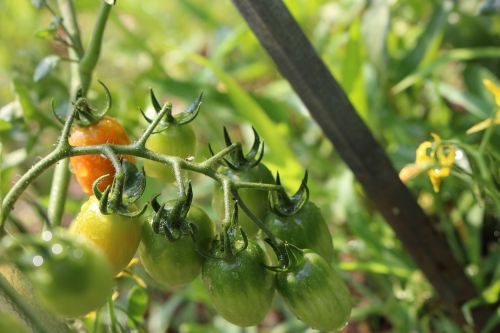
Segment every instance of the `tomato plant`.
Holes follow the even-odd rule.
[[[142,217],[130,218],[114,214],[110,214],[106,215],[101,212],[99,202],[95,196],[91,196],[82,206],[80,211],[71,224],[70,231],[75,234],[83,236],[99,248],[104,253],[111,263],[115,274],[121,271],[130,261],[134,255],[139,245],[141,239],[142,225]]]
[[[83,47],[70,2],[62,1],[66,19],[61,19],[48,1],[33,1],[36,6],[46,7],[53,16],[51,27],[37,34],[63,43],[68,49],[64,57],[71,68],[72,84],[63,106],[68,105],[68,110],[54,109],[54,114],[63,126],[53,151],[42,158],[12,186],[2,202],[0,237],[22,243],[16,251],[19,259],[16,263],[26,275],[45,308],[57,315],[53,320],[57,327],[65,328],[70,321],[61,322],[59,316],[71,318],[72,329],[98,331],[105,327],[112,332],[131,330],[144,331],[151,328],[145,322],[150,292],[144,278],[146,273],[163,288],[176,288],[190,283],[201,273],[205,294],[218,313],[230,322],[242,326],[253,326],[263,321],[272,303],[276,283],[275,271],[289,270],[293,261],[282,249],[283,243],[263,221],[271,208],[267,197],[273,192],[283,190],[280,183],[275,183],[270,170],[262,162],[264,145],[255,129],[253,147],[244,155],[241,142],[232,142],[224,127],[225,147],[215,153],[209,145],[212,156],[198,162],[194,158],[197,138],[190,122],[197,116],[201,103],[202,94],[183,112],[172,114],[173,103],[160,104],[151,89],[150,96],[155,115],[151,119],[141,110],[143,116],[148,123],[135,141],[131,140],[122,125],[128,118],[113,118],[104,114],[111,108],[111,94],[102,82],[108,102],[103,112],[91,107],[89,97],[93,96],[92,75],[98,59],[105,25],[111,7],[103,2],[89,46]],[[35,236],[13,217],[7,217],[26,187],[53,165],[57,165],[46,213],[44,203],[32,202],[36,212],[45,223],[41,237]],[[43,237],[62,223],[69,184],[68,159],[79,183],[88,197],[66,231],[53,232],[50,242]],[[207,176],[215,182],[214,207],[221,218],[217,226],[203,209],[193,204],[193,189],[187,171]],[[172,183],[175,179],[176,199],[160,204],[157,195],[151,199],[143,195],[152,193],[154,186],[146,192],[146,174],[162,183]],[[21,309],[19,318],[37,331],[60,331],[46,328],[22,298],[10,293],[8,301]],[[268,256],[259,244],[262,234],[277,253],[279,266],[271,266]],[[148,223],[141,222],[149,204],[154,211]],[[10,260],[15,257],[10,251],[0,268],[10,267]],[[44,61],[41,66],[55,66],[55,56]],[[210,201],[206,191],[200,191],[201,202]],[[0,292],[10,290],[0,278]],[[137,267],[139,261],[133,258],[138,248],[142,267]],[[136,157],[143,160],[144,169],[140,170],[142,160],[136,164]],[[238,205],[245,213],[238,217]],[[49,120],[55,128],[58,122]],[[29,251],[17,251],[27,247]]]

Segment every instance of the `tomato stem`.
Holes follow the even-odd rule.
[[[111,330],[112,333],[118,333],[117,326],[117,322],[114,309],[114,303],[112,299],[112,297],[111,296],[108,300],[108,308],[110,320]]]
[[[148,125],[141,137],[136,141],[135,146],[140,149],[140,148],[145,149],[145,145],[147,140],[153,132],[163,117],[163,116],[169,112],[169,108],[171,108],[171,104],[165,104],[161,109],[156,115],[152,122]]]
[[[202,163],[203,166],[209,168],[207,167],[212,167],[214,166],[222,160],[223,160],[225,156],[229,154],[238,149],[242,146],[241,145],[240,143],[232,143],[232,144],[226,147]]]

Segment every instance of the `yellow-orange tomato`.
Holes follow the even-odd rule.
[[[141,239],[143,222],[141,217],[129,218],[113,214],[105,215],[100,212],[99,206],[99,202],[95,196],[92,196],[82,205],[81,210],[72,223],[70,228],[70,232],[83,236],[91,242],[104,253],[111,263],[113,270],[115,274],[124,269],[133,257],[139,245]]]
[[[111,117],[105,116],[96,123],[89,126],[84,126],[73,125],[69,138],[70,145],[75,146],[83,146],[96,145],[108,143],[122,145],[126,145],[131,143],[130,139],[122,125],[115,119]],[[102,180],[99,185],[99,189],[103,191],[111,184],[115,171],[114,167],[109,159],[102,155],[94,154],[96,155],[82,155],[69,158],[76,177],[84,192],[89,195],[93,194],[92,187],[95,180],[104,175],[108,174],[111,176]],[[131,156],[124,156],[128,161],[133,162],[136,160]]]

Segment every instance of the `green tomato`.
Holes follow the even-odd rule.
[[[99,206],[99,202],[95,196],[91,196],[82,206],[81,210],[72,223],[70,228],[70,232],[83,236],[103,252],[109,260],[113,268],[115,274],[119,272],[126,267],[135,254],[140,242],[143,221],[141,217],[129,218],[114,214],[105,215],[101,213]]]
[[[103,254],[99,250],[94,248],[91,243],[81,238],[62,231],[53,232],[50,240],[48,250],[30,254],[32,267],[26,268],[26,273],[41,301],[51,310],[64,317],[78,317],[96,309],[105,303],[111,294],[114,283],[112,270],[111,266]]]
[[[169,288],[181,286],[190,282],[200,273],[202,263],[204,259],[195,249],[197,247],[203,251],[208,251],[209,246],[215,234],[215,225],[208,216],[201,208],[191,205],[190,209],[186,217],[186,221],[195,225],[196,229],[196,244],[193,240],[190,235],[182,235],[179,239],[172,242],[167,239],[164,235],[155,233],[152,228],[151,221],[143,225],[142,239],[139,249],[139,253],[141,261],[147,273],[159,284],[164,287]],[[168,202],[166,207],[169,208]]]
[[[263,320],[271,305],[275,288],[274,274],[266,269],[263,265],[269,263],[264,251],[255,243],[250,240],[247,249],[237,254],[233,257],[229,259],[217,259],[209,258],[203,263],[202,274],[203,280],[215,309],[227,320],[239,326],[251,326],[256,325]]]
[[[284,216],[274,212],[270,212],[265,219],[265,224],[274,235],[280,239],[288,242],[302,249],[310,249],[318,253],[330,263],[334,257],[334,252],[332,238],[327,225],[323,217],[319,208],[314,204],[308,201],[299,211],[292,215],[288,216]]]
[[[147,148],[157,153],[185,158],[192,156],[194,156],[196,149],[196,138],[194,130],[190,124],[183,124],[185,125],[172,126],[159,133],[152,134],[146,142],[146,148]],[[175,181],[175,176],[173,170],[170,166],[157,162],[146,159],[144,162],[144,168],[147,175],[167,183],[171,183]]]
[[[351,308],[351,298],[347,287],[336,271],[319,255],[309,250],[304,250],[303,258],[299,258],[296,266],[291,268],[290,272],[278,272],[276,276],[277,286],[278,291],[293,314],[298,318],[313,328],[323,331],[328,331],[337,330],[344,326],[349,319]]]
[[[252,168],[248,168],[241,170],[233,170],[229,168],[223,168],[220,171],[231,178],[236,181],[240,181],[261,183],[274,184],[274,179],[272,174],[268,168],[260,162],[258,165]],[[263,221],[270,209],[267,191],[252,189],[240,189],[239,194],[244,203],[246,204],[256,217]],[[259,229],[257,225],[240,209],[239,211],[238,222],[246,233],[248,237],[252,237],[257,233]],[[213,200],[213,206],[221,219],[224,217],[224,208],[222,187],[218,184],[215,185]]]

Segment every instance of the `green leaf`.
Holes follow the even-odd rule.
[[[50,40],[53,39],[56,35],[57,29],[52,27],[51,27],[44,29],[40,30],[35,33],[35,37],[46,40]]]
[[[412,71],[413,69],[418,68],[422,61],[427,58],[429,53],[437,49],[444,32],[444,26],[446,22],[446,13],[442,3],[435,6],[431,19],[425,24],[426,28],[419,37],[416,45],[404,58],[401,63],[401,72],[405,75]]]
[[[393,265],[389,265],[381,262],[377,262],[373,261],[367,262],[359,262],[353,261],[345,262],[341,262],[337,265],[340,269],[348,271],[355,271],[359,272],[362,271],[369,272],[377,274],[385,274],[402,278],[408,278],[412,273],[412,271],[404,267],[398,267]]]
[[[55,69],[58,64],[60,60],[60,57],[55,55],[51,55],[42,59],[36,68],[33,76],[33,80],[36,82],[40,80],[47,75],[54,69]]]
[[[37,115],[39,113],[36,106],[33,101],[30,95],[30,90],[22,80],[16,77],[13,80],[14,90],[20,103],[23,115],[26,121],[34,119]]]
[[[144,314],[148,307],[149,298],[146,289],[139,286],[134,286],[129,292],[127,297],[128,301],[127,306],[127,314],[135,320],[140,321],[144,320],[143,319]]]
[[[488,104],[485,100],[466,91],[462,91],[450,85],[441,82],[438,86],[438,90],[441,95],[449,101],[455,104],[459,105],[469,112],[482,119],[488,116],[487,110],[489,110]]]
[[[482,48],[471,48],[455,49],[442,54],[424,67],[417,70],[404,78],[391,89],[392,94],[398,94],[433,73],[439,67],[453,61],[467,61],[485,58],[500,58],[500,47],[486,47]]]
[[[135,165],[136,164],[124,160],[122,164],[125,175],[123,197],[124,201],[129,204],[133,203],[139,199],[143,193],[145,189],[146,182],[146,178],[143,169],[139,170]]]
[[[8,130],[13,126],[10,123],[4,120],[0,119],[0,131],[4,131]]]

